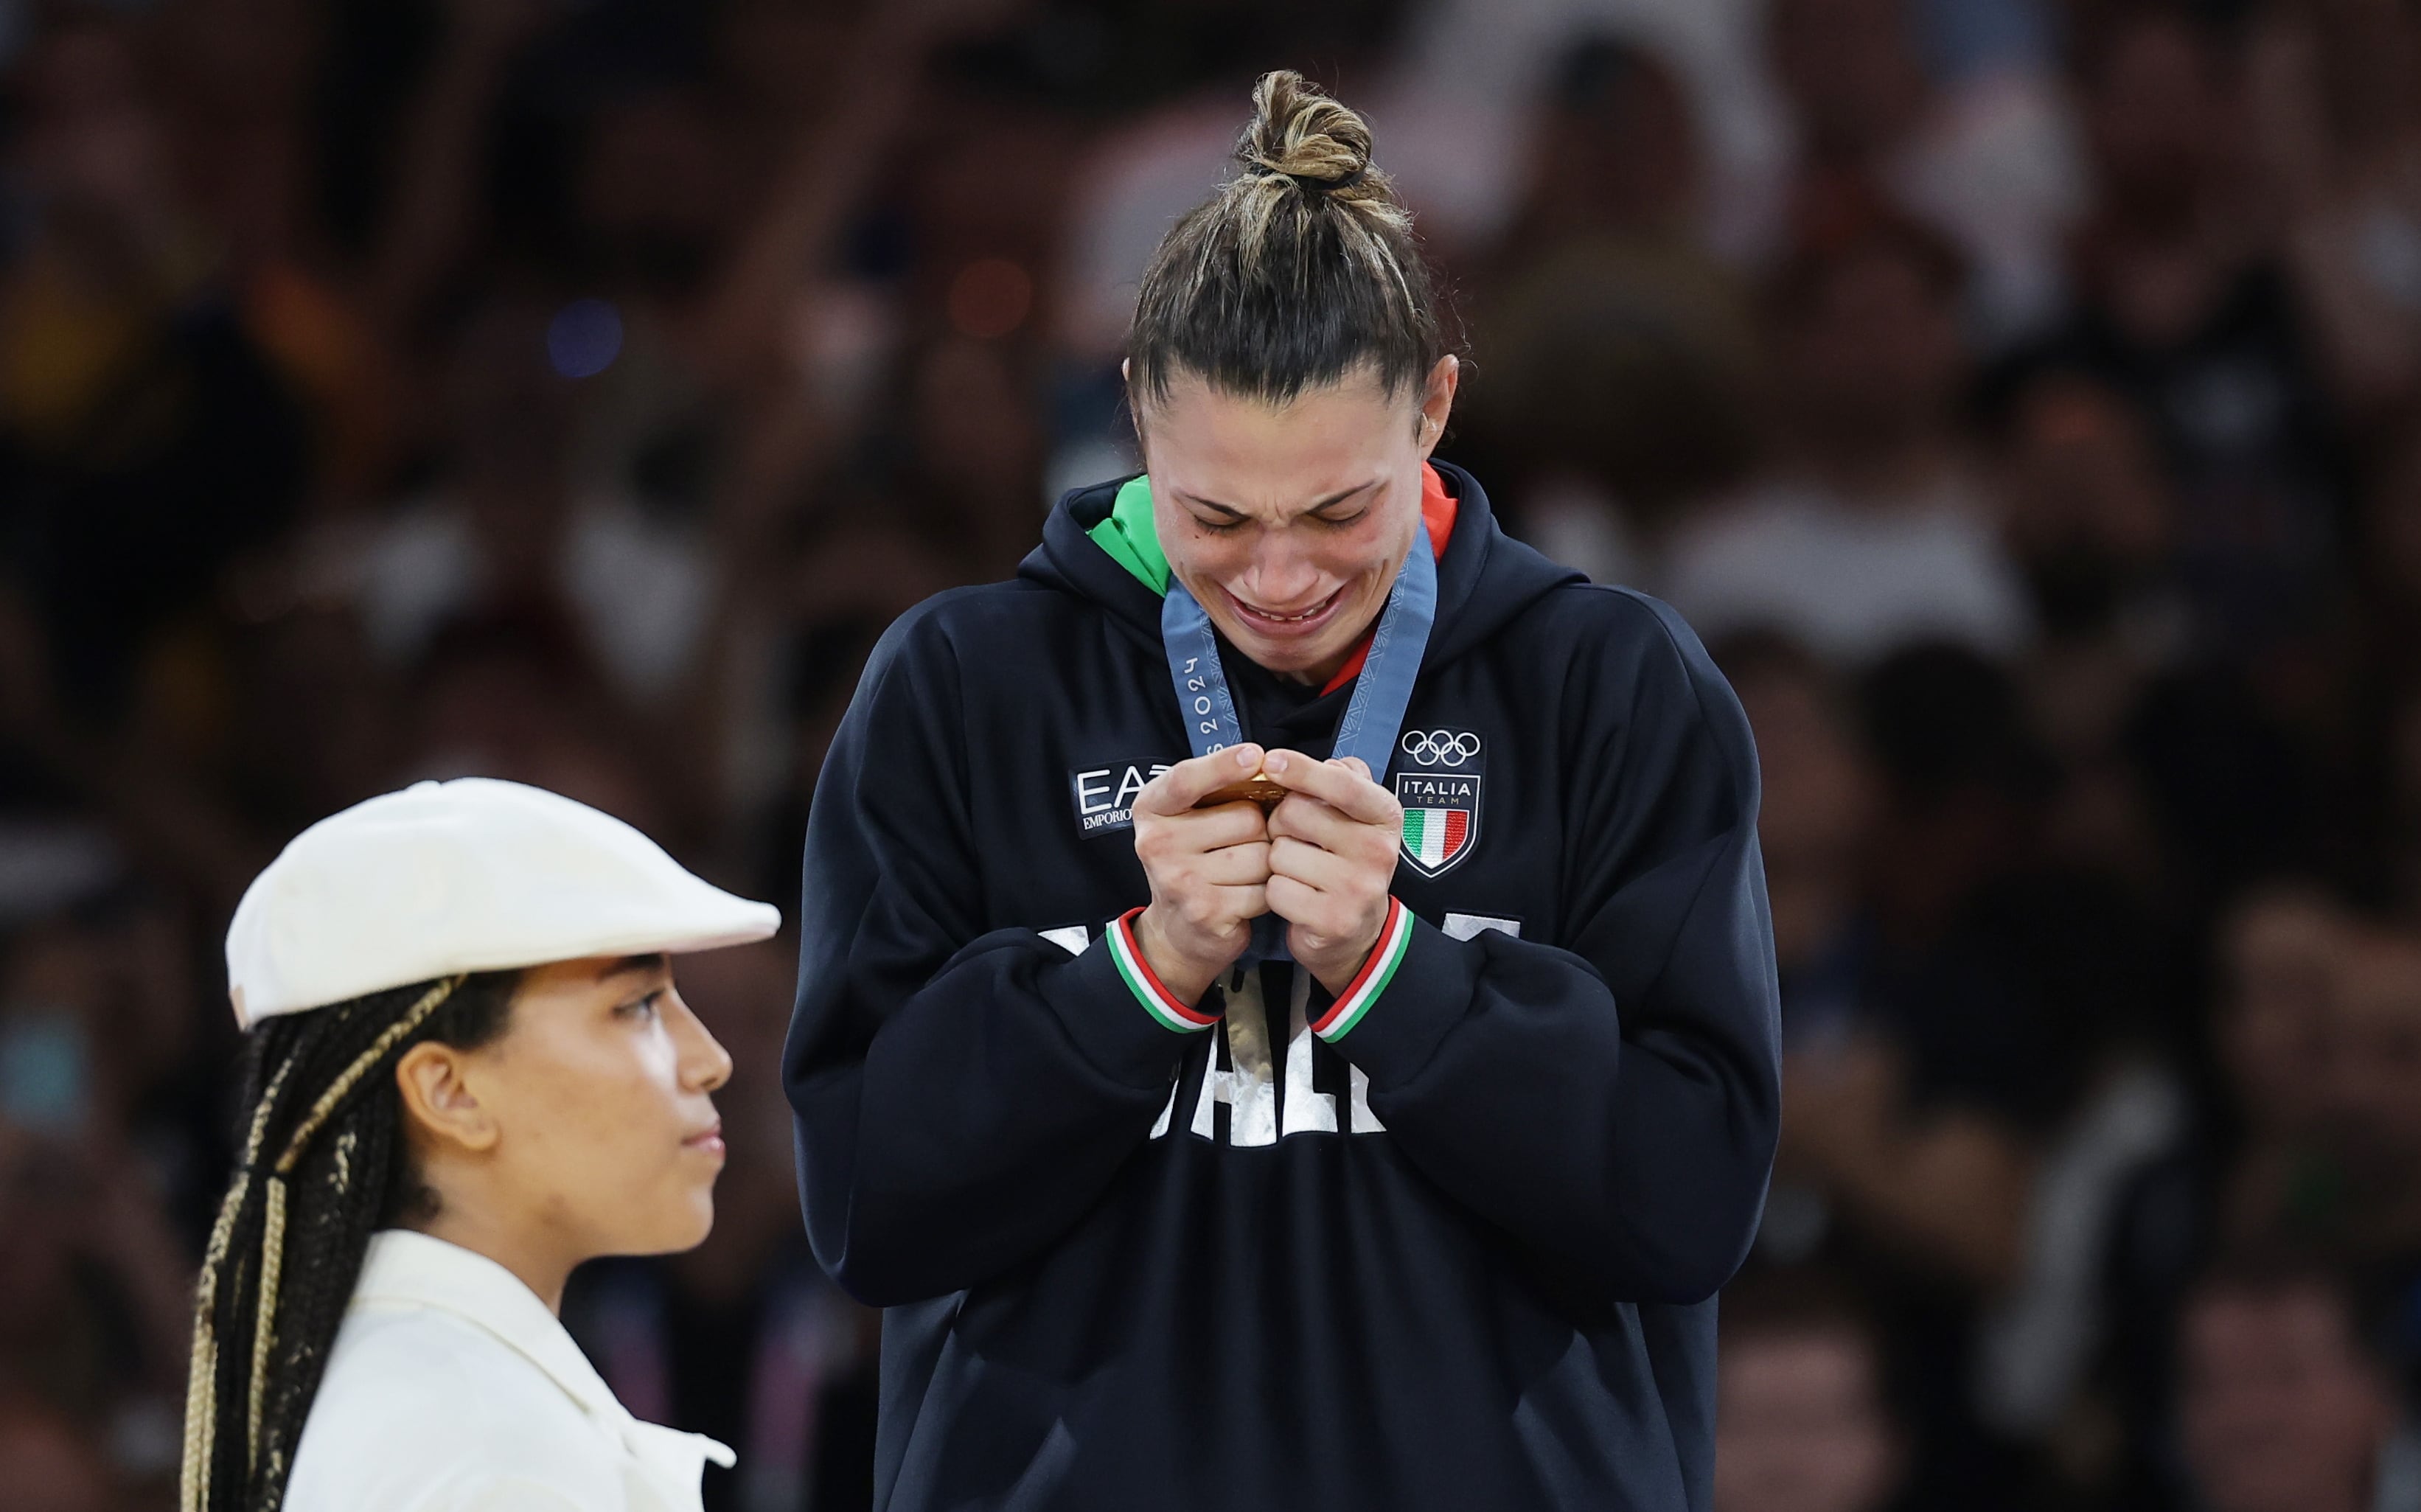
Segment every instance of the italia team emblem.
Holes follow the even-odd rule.
[[[1479,737],[1468,732],[1441,729],[1406,731],[1398,749],[1415,770],[1398,770],[1394,776],[1396,793],[1405,814],[1401,851],[1404,860],[1425,876],[1435,877],[1465,857],[1477,838],[1480,812]]]

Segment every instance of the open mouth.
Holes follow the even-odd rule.
[[[1287,637],[1304,635],[1319,628],[1335,610],[1342,598],[1345,589],[1341,586],[1320,600],[1299,613],[1278,614],[1259,608],[1223,589],[1241,619],[1257,631],[1273,636]]]

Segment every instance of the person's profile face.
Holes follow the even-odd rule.
[[[1441,430],[1456,381],[1453,358],[1442,359],[1424,395],[1389,394],[1374,376],[1357,373],[1278,405],[1225,393],[1190,375],[1179,375],[1164,399],[1138,408],[1161,544],[1176,577],[1199,600],[1218,630],[1242,653],[1270,671],[1306,677],[1334,670],[1378,617],[1419,525],[1424,464]]]
[[[584,1255],[661,1255],[702,1242],[712,1224],[712,1188],[726,1158],[711,1094],[729,1077],[730,1058],[680,999],[664,957],[564,961],[528,970],[515,993],[506,1033],[464,1057],[463,1083],[494,1124],[491,1190],[523,1221],[542,1225],[562,1249]]]

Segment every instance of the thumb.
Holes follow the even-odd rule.
[[[1264,754],[1261,746],[1248,742],[1179,763],[1149,784],[1137,799],[1137,806],[1149,813],[1170,816],[1185,813],[1207,795],[1258,770]]]

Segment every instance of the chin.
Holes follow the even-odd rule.
[[[685,1229],[685,1238],[675,1247],[680,1250],[692,1249],[704,1242],[711,1232],[715,1215],[713,1195],[711,1188],[698,1194],[692,1205]]]
[[[1305,674],[1323,663],[1342,657],[1351,643],[1334,647],[1269,640],[1247,632],[1242,635],[1230,634],[1229,638],[1254,662],[1271,672],[1284,674]]]
[[[679,1196],[648,1216],[644,1232],[612,1252],[619,1254],[662,1255],[681,1253],[696,1248],[709,1238],[715,1219],[711,1189]]]

